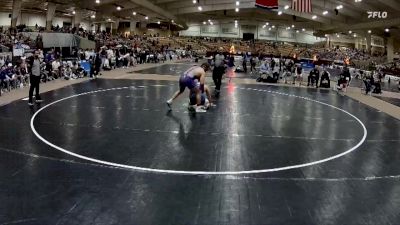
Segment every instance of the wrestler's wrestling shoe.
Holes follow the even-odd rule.
[[[171,99],[167,101],[166,102],[166,103],[170,110],[171,109],[172,109],[171,105],[172,107],[172,100]]]
[[[196,108],[196,113],[203,113],[207,112],[207,111],[204,106],[199,106],[197,107]]]

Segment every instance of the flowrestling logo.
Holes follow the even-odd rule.
[[[369,11],[367,12],[368,14],[368,18],[371,19],[375,19],[375,18],[379,19],[383,19],[387,18],[388,14],[387,12],[373,11]]]

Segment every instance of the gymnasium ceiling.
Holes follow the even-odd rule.
[[[279,0],[279,9],[271,11],[255,8],[255,0],[239,0],[239,6],[236,5],[236,0],[199,0],[194,3],[193,0],[100,0],[100,3],[96,3],[95,0],[56,0],[51,2],[57,3],[57,14],[63,16],[72,16],[73,11],[81,9],[83,16],[97,22],[107,21],[109,18],[113,21],[129,21],[132,19],[139,21],[155,22],[159,21],[164,22],[171,22],[173,19],[175,23],[185,26],[191,23],[201,23],[208,20],[220,22],[227,22],[235,20],[242,21],[248,21],[256,23],[263,23],[268,22],[284,26],[296,25],[296,27],[302,27],[314,30],[319,34],[345,33],[351,30],[360,33],[364,33],[368,30],[376,34],[383,35],[385,28],[389,28],[391,33],[399,34],[400,20],[398,16],[400,12],[400,0],[362,0],[360,3],[355,0],[312,0],[313,8],[312,14],[295,12],[290,9],[285,9],[285,5],[290,5],[291,0]],[[23,0],[22,9],[27,12],[45,12],[48,2],[44,0]],[[384,11],[388,13],[387,19],[368,19],[367,11]],[[12,11],[13,0],[2,0],[0,7],[0,11]],[[343,8],[337,10],[337,15],[334,9],[342,4]],[[96,14],[95,20],[89,17],[94,14]],[[282,11],[282,15],[278,15],[277,11]],[[312,19],[313,14],[318,17],[316,19]],[[145,20],[145,16],[149,16],[149,20]],[[240,8],[237,13],[234,8]],[[197,7],[202,6],[201,12]],[[137,15],[132,15],[134,11]],[[118,5],[121,9],[117,10]]]

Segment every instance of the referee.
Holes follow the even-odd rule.
[[[35,102],[38,103],[42,102],[43,101],[40,96],[39,94],[40,74],[40,67],[41,63],[37,52],[36,51],[32,59],[31,57],[30,64],[31,73],[30,78],[30,86],[31,84],[29,91],[29,100],[28,104],[29,106],[33,106],[33,94],[34,90],[36,91]]]
[[[218,53],[214,56],[214,62],[213,79],[215,86],[215,96],[218,97],[220,93],[220,90],[222,82],[222,77],[225,72],[225,58],[223,54],[222,53],[221,48]]]

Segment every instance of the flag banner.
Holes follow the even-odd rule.
[[[256,0],[256,7],[267,9],[278,9],[278,0]]]
[[[312,13],[312,4],[311,0],[292,0],[292,10],[300,12],[308,13]]]

